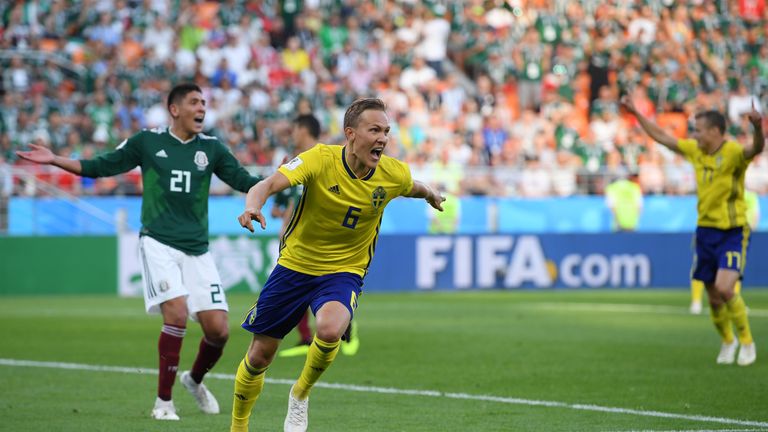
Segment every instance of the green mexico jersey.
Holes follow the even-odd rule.
[[[205,253],[208,247],[208,202],[210,181],[213,173],[237,191],[245,192],[261,179],[250,175],[223,144],[217,138],[200,134],[185,142],[173,135],[168,128],[141,131],[122,143],[116,150],[91,160],[82,160],[82,175],[88,177],[104,177],[126,172],[138,166],[142,168],[143,195],[141,220],[142,226],[141,233],[189,254],[198,255]]]

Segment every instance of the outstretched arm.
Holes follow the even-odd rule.
[[[246,196],[246,207],[244,211],[238,218],[240,225],[252,232],[255,232],[252,221],[258,221],[262,229],[266,229],[266,221],[264,215],[260,212],[268,197],[291,186],[290,182],[286,176],[278,171],[273,174],[266,179],[258,183],[249,189]]]
[[[218,160],[214,172],[219,178],[232,188],[241,192],[246,192],[257,183],[262,180],[262,176],[251,176],[246,169],[242,166],[231,152],[221,144],[220,151],[222,156]]]
[[[33,144],[28,144],[32,150],[28,151],[17,151],[16,154],[23,159],[39,164],[43,164],[56,166],[74,174],[81,175],[82,171],[82,166],[80,161],[55,155],[51,150],[44,146]]]
[[[403,196],[417,198],[423,198],[434,208],[443,212],[442,203],[446,199],[441,194],[422,182],[415,180],[412,188],[410,192]]]
[[[676,138],[664,131],[660,126],[649,119],[637,110],[631,98],[625,95],[621,99],[621,104],[627,111],[635,116],[646,133],[657,142],[678,153],[682,153],[678,147]]]
[[[749,119],[753,126],[753,139],[751,145],[745,146],[744,154],[747,159],[751,159],[763,151],[765,143],[765,138],[763,130],[763,120],[762,116],[755,108],[753,100],[751,110],[748,114]]]

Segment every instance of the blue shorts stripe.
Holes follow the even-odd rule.
[[[743,272],[746,267],[748,247],[749,247],[749,240],[751,236],[751,229],[747,224],[743,228],[742,240],[741,263],[741,267],[740,271],[743,276]]]

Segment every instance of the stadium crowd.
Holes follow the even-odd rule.
[[[693,112],[706,108],[728,113],[730,135],[742,142],[750,140],[750,126],[744,115],[754,103],[762,111],[768,104],[768,16],[764,0],[579,0],[438,1],[388,0],[226,0],[222,2],[191,0],[18,0],[0,3],[0,95],[0,167],[17,166],[13,192],[19,194],[43,193],[37,185],[48,183],[79,194],[138,193],[139,171],[114,179],[79,179],[66,174],[36,171],[17,160],[14,151],[32,142],[48,145],[58,154],[84,159],[111,149],[142,128],[162,127],[168,123],[164,94],[177,82],[192,81],[203,87],[207,101],[206,132],[221,138],[243,164],[268,173],[291,151],[290,120],[298,114],[314,113],[323,124],[322,142],[342,143],[342,110],[359,96],[380,96],[388,105],[392,130],[387,152],[410,163],[415,176],[441,184],[450,192],[466,195],[541,197],[602,192],[606,182],[636,172],[645,194],[691,194],[696,186],[692,168],[682,158],[649,141],[632,118],[619,111],[618,98],[631,92],[640,109],[679,136],[686,135]],[[768,194],[768,159],[760,155],[747,174],[747,188]],[[213,192],[228,193],[226,186],[214,184]]]

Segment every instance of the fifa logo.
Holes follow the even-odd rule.
[[[384,188],[379,186],[372,192],[372,203],[374,208],[377,209],[382,206],[386,198],[386,192]]]

